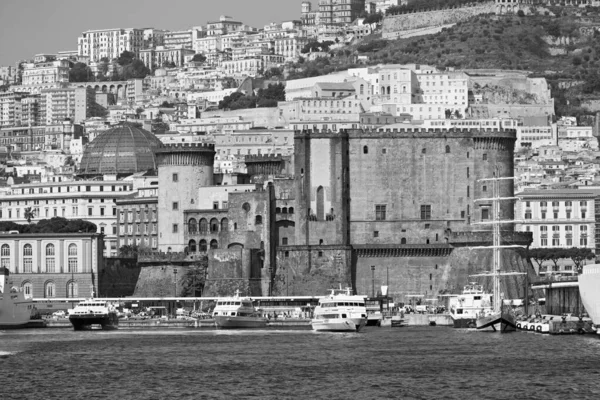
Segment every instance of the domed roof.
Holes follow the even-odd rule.
[[[123,124],[106,131],[97,136],[86,148],[82,157],[79,175],[93,175],[114,174],[118,175],[131,174],[152,169],[157,169],[155,151],[163,146],[162,142],[151,132],[130,124]]]

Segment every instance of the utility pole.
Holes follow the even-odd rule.
[[[372,297],[375,297],[375,293],[374,286],[375,286],[374,281],[374,276],[375,266],[371,266],[372,276]]]

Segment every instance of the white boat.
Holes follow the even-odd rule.
[[[82,330],[91,329],[98,327],[104,330],[117,329],[118,325],[118,313],[116,307],[110,302],[100,299],[95,299],[91,298],[80,302],[75,307],[69,314],[69,319],[75,330]]]
[[[365,303],[365,297],[357,295],[352,295],[349,288],[342,290],[332,289],[331,294],[319,300],[319,304],[315,307],[314,316],[311,322],[312,329],[316,331],[349,332],[357,332],[366,325],[367,319],[367,313]]]
[[[454,328],[475,328],[478,316],[488,314],[492,311],[492,294],[485,292],[482,285],[471,283],[464,287],[461,295],[450,298],[449,305],[449,313],[453,320]]]
[[[217,328],[228,329],[253,328],[265,328],[267,325],[267,319],[263,317],[258,313],[253,305],[251,298],[239,296],[239,289],[234,297],[224,298],[218,300],[212,314]]]
[[[9,272],[8,268],[0,267],[0,329],[15,329],[41,327],[46,327],[45,322],[40,319],[31,319],[38,312],[32,299],[26,298],[23,292],[9,287],[8,282]]]
[[[581,299],[586,311],[592,320],[596,328],[600,327],[600,264],[591,264],[583,266],[582,274],[578,276],[579,286],[579,290]],[[598,334],[600,334],[600,330],[596,329]]]

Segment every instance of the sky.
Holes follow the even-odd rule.
[[[181,30],[204,24],[208,21],[218,20],[220,15],[227,15],[254,27],[261,28],[268,23],[296,19],[300,19],[302,0],[103,0],[99,1],[83,0],[0,0],[0,66],[14,65],[20,60],[32,59],[35,54],[54,54],[59,51],[77,50],[77,38],[82,32],[95,29],[152,27],[160,29]],[[319,0],[313,0],[313,6]]]

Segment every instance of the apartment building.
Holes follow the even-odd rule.
[[[13,185],[10,189],[0,196],[0,221],[10,221],[21,224],[26,224],[25,213],[25,208],[31,208],[35,214],[33,221],[55,217],[61,217],[69,219],[83,219],[93,223],[97,226],[97,233],[104,233],[104,256],[117,256],[117,201],[135,194],[132,182],[111,180],[103,181],[81,180],[83,181],[48,182]]]
[[[158,186],[141,188],[133,195],[116,201],[118,219],[117,224],[118,228],[117,233],[117,249],[125,245],[131,246],[135,245],[142,249],[155,250],[158,248]]]
[[[122,52],[127,51],[134,53],[136,57],[139,57],[139,51],[144,47],[144,33],[146,29],[128,28],[126,29],[120,28],[115,29],[95,30],[91,30],[84,32],[78,38],[78,56],[82,56],[89,57],[89,62],[97,62],[104,58],[111,60],[119,57]]]
[[[94,89],[87,87],[78,87],[76,88],[67,88],[45,89],[41,90],[41,104],[40,108],[41,120],[48,125],[62,123],[66,118],[76,123],[80,123],[95,114],[95,95]]]
[[[38,63],[27,63],[23,65],[22,85],[26,86],[52,83],[69,82],[69,60],[58,60],[56,61]]]

